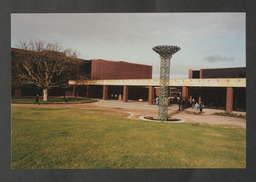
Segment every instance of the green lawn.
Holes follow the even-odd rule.
[[[90,103],[98,101],[94,99],[81,98],[77,98],[67,97],[67,102],[65,102],[63,98],[49,98],[47,102],[43,102],[43,99],[41,98],[39,99],[39,103],[42,104],[61,104],[65,103],[68,104],[85,103]],[[26,104],[33,104],[35,102],[35,98],[31,98],[29,97],[27,98],[12,98],[11,102],[13,103]]]
[[[190,123],[163,123],[119,118],[103,111],[97,110],[74,109],[30,108],[16,107],[12,106],[12,157],[11,161],[13,169],[83,169],[88,168],[92,169],[121,168],[246,168],[246,130],[244,129],[219,126],[211,126],[206,124]]]

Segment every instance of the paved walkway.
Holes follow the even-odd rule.
[[[168,107],[168,114],[175,118],[181,119],[185,121],[186,122],[195,122],[206,123],[216,125],[230,125],[239,127],[244,128],[246,128],[246,120],[244,119],[236,118],[232,117],[222,116],[213,115],[214,113],[219,112],[225,112],[225,110],[209,109],[203,109],[203,114],[196,115],[195,110],[191,108],[185,109],[185,111],[178,111],[178,104],[174,104]],[[99,102],[93,104],[100,106],[118,108],[127,109],[129,110],[130,118],[138,119],[141,115],[142,114],[144,114],[144,116],[157,116],[158,110],[158,106],[156,105],[150,105],[146,102],[141,102],[133,101],[125,102],[114,100],[99,100]],[[246,114],[246,112],[235,112],[233,113],[242,114]],[[147,110],[147,112],[143,112],[143,110]],[[131,109],[135,110],[132,113]]]
[[[158,105],[150,105],[146,102],[131,101],[125,102],[120,101],[116,100],[100,100],[96,103],[84,104],[43,104],[39,105],[27,104],[12,104],[12,106],[31,107],[31,106],[36,107],[49,107],[70,108],[93,109],[99,109],[109,111],[109,113],[113,113],[119,116],[134,119],[138,119],[142,116],[157,116],[158,112]],[[168,113],[171,117],[181,119],[186,122],[193,122],[206,123],[214,125],[226,125],[243,128],[246,128],[246,120],[238,118],[222,116],[213,115],[213,113],[218,112],[225,112],[224,110],[208,109],[204,109],[202,114],[196,115],[194,109],[190,108],[184,110],[186,111],[178,111],[178,105],[174,104],[168,107]],[[233,112],[240,114],[247,114],[244,112]]]

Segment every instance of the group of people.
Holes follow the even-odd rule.
[[[201,101],[199,105],[196,101],[196,105],[195,103],[194,108],[196,111],[196,115],[198,115],[198,109],[200,109],[200,113],[203,113],[203,110],[204,106],[202,102]]]
[[[198,105],[197,101],[196,103],[193,97],[192,102],[192,109],[193,107],[196,111],[196,115],[198,115],[198,109],[200,109],[200,113],[204,113],[203,112],[204,105],[203,102],[200,102]]]
[[[198,105],[197,101],[196,103],[193,97],[191,104],[192,102],[192,108],[195,109],[196,116],[197,114],[198,116],[198,112],[199,110],[202,115],[203,111],[204,106],[203,102],[200,102]],[[182,111],[180,110],[184,111],[185,101],[184,99],[177,99],[177,100],[179,111]],[[157,95],[156,100],[156,105],[159,105],[159,98]]]
[[[182,111],[184,111],[185,101],[184,99],[180,100],[179,98],[178,101],[177,100],[179,107],[179,112],[182,108]],[[181,109],[180,110],[180,108],[181,108]]]

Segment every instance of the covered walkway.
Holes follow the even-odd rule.
[[[134,79],[130,80],[126,79],[124,80],[86,80],[80,81],[70,80],[68,84],[73,85],[73,92],[69,96],[76,96],[76,86],[86,86],[86,96],[90,97],[91,93],[100,92],[102,93],[101,98],[108,101],[109,97],[110,88],[117,87],[115,94],[117,99],[127,103],[129,98],[129,94],[136,86],[137,90],[137,95],[139,95],[143,98],[146,97],[148,101],[148,104],[153,105],[155,101],[156,95],[156,87],[159,87],[159,79]],[[220,97],[225,106],[225,111],[231,112],[235,109],[233,108],[234,102],[234,89],[239,88],[246,88],[246,78],[220,78],[216,79],[169,79],[169,87],[180,87],[182,91],[181,95],[183,100],[185,100],[185,106],[189,105],[192,101],[193,95],[196,95],[196,102],[200,103],[203,100],[208,98],[202,98],[202,90],[206,88],[220,88],[225,89],[223,93],[225,94],[221,93]],[[101,91],[95,88],[95,86],[100,86]],[[196,93],[193,91],[191,90],[197,90]]]

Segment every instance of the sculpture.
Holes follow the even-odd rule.
[[[159,54],[161,59],[160,72],[160,88],[159,99],[158,116],[158,120],[165,121],[169,120],[168,119],[168,101],[169,87],[170,67],[170,60],[173,54],[174,54],[180,50],[180,48],[176,46],[164,45],[160,45],[162,46],[156,46],[152,48],[155,52]]]

